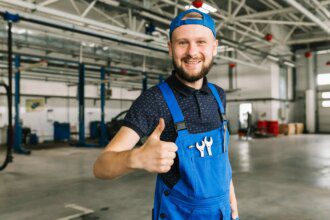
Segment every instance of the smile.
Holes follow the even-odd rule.
[[[201,62],[201,60],[185,60],[184,62],[187,64],[197,64]]]

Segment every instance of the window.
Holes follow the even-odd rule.
[[[317,84],[320,85],[330,85],[330,73],[326,73],[324,74],[318,74],[317,77]]]
[[[252,104],[250,103],[243,103],[239,105],[239,118],[241,126],[241,128],[246,128],[248,125],[248,113],[251,114],[252,112]]]
[[[322,92],[322,99],[330,99],[330,92]]]
[[[322,107],[330,107],[330,101],[322,101]]]

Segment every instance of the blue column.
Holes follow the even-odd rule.
[[[102,66],[100,72],[101,78],[101,82],[100,91],[101,101],[100,105],[101,109],[101,121],[100,125],[101,131],[101,136],[99,142],[100,146],[104,146],[106,145],[108,140],[107,139],[105,121],[105,114],[104,110],[105,106],[105,68],[103,67]]]
[[[78,92],[79,110],[79,135],[78,146],[85,146],[85,116],[84,112],[85,110],[84,95],[85,77],[85,64],[81,63],[79,65],[79,77]]]
[[[20,65],[20,57],[21,56],[17,55],[15,57],[15,65],[17,72],[16,70],[15,77],[15,117],[14,144],[14,151],[18,153],[24,154],[28,154],[31,152],[21,146],[22,142],[22,128],[20,122],[20,73],[19,69]]]
[[[164,80],[163,75],[159,75],[159,83],[162,83]]]

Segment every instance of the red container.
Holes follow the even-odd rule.
[[[265,134],[267,133],[267,129],[268,125],[267,121],[258,121],[257,125],[258,129],[258,130],[261,134]]]
[[[278,121],[267,121],[267,133],[270,134],[275,135],[273,136],[278,136],[279,132],[279,125]]]

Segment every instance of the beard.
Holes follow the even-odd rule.
[[[203,64],[201,71],[195,75],[190,75],[184,70],[182,66],[177,65],[177,64],[173,58],[172,61],[174,69],[179,77],[187,82],[192,83],[199,80],[200,79],[204,78],[207,75],[213,64],[213,56],[211,62],[207,65]],[[194,59],[193,57],[187,56],[182,59],[182,62],[186,61],[184,60]],[[205,61],[204,57],[200,57],[202,58],[199,60]]]

